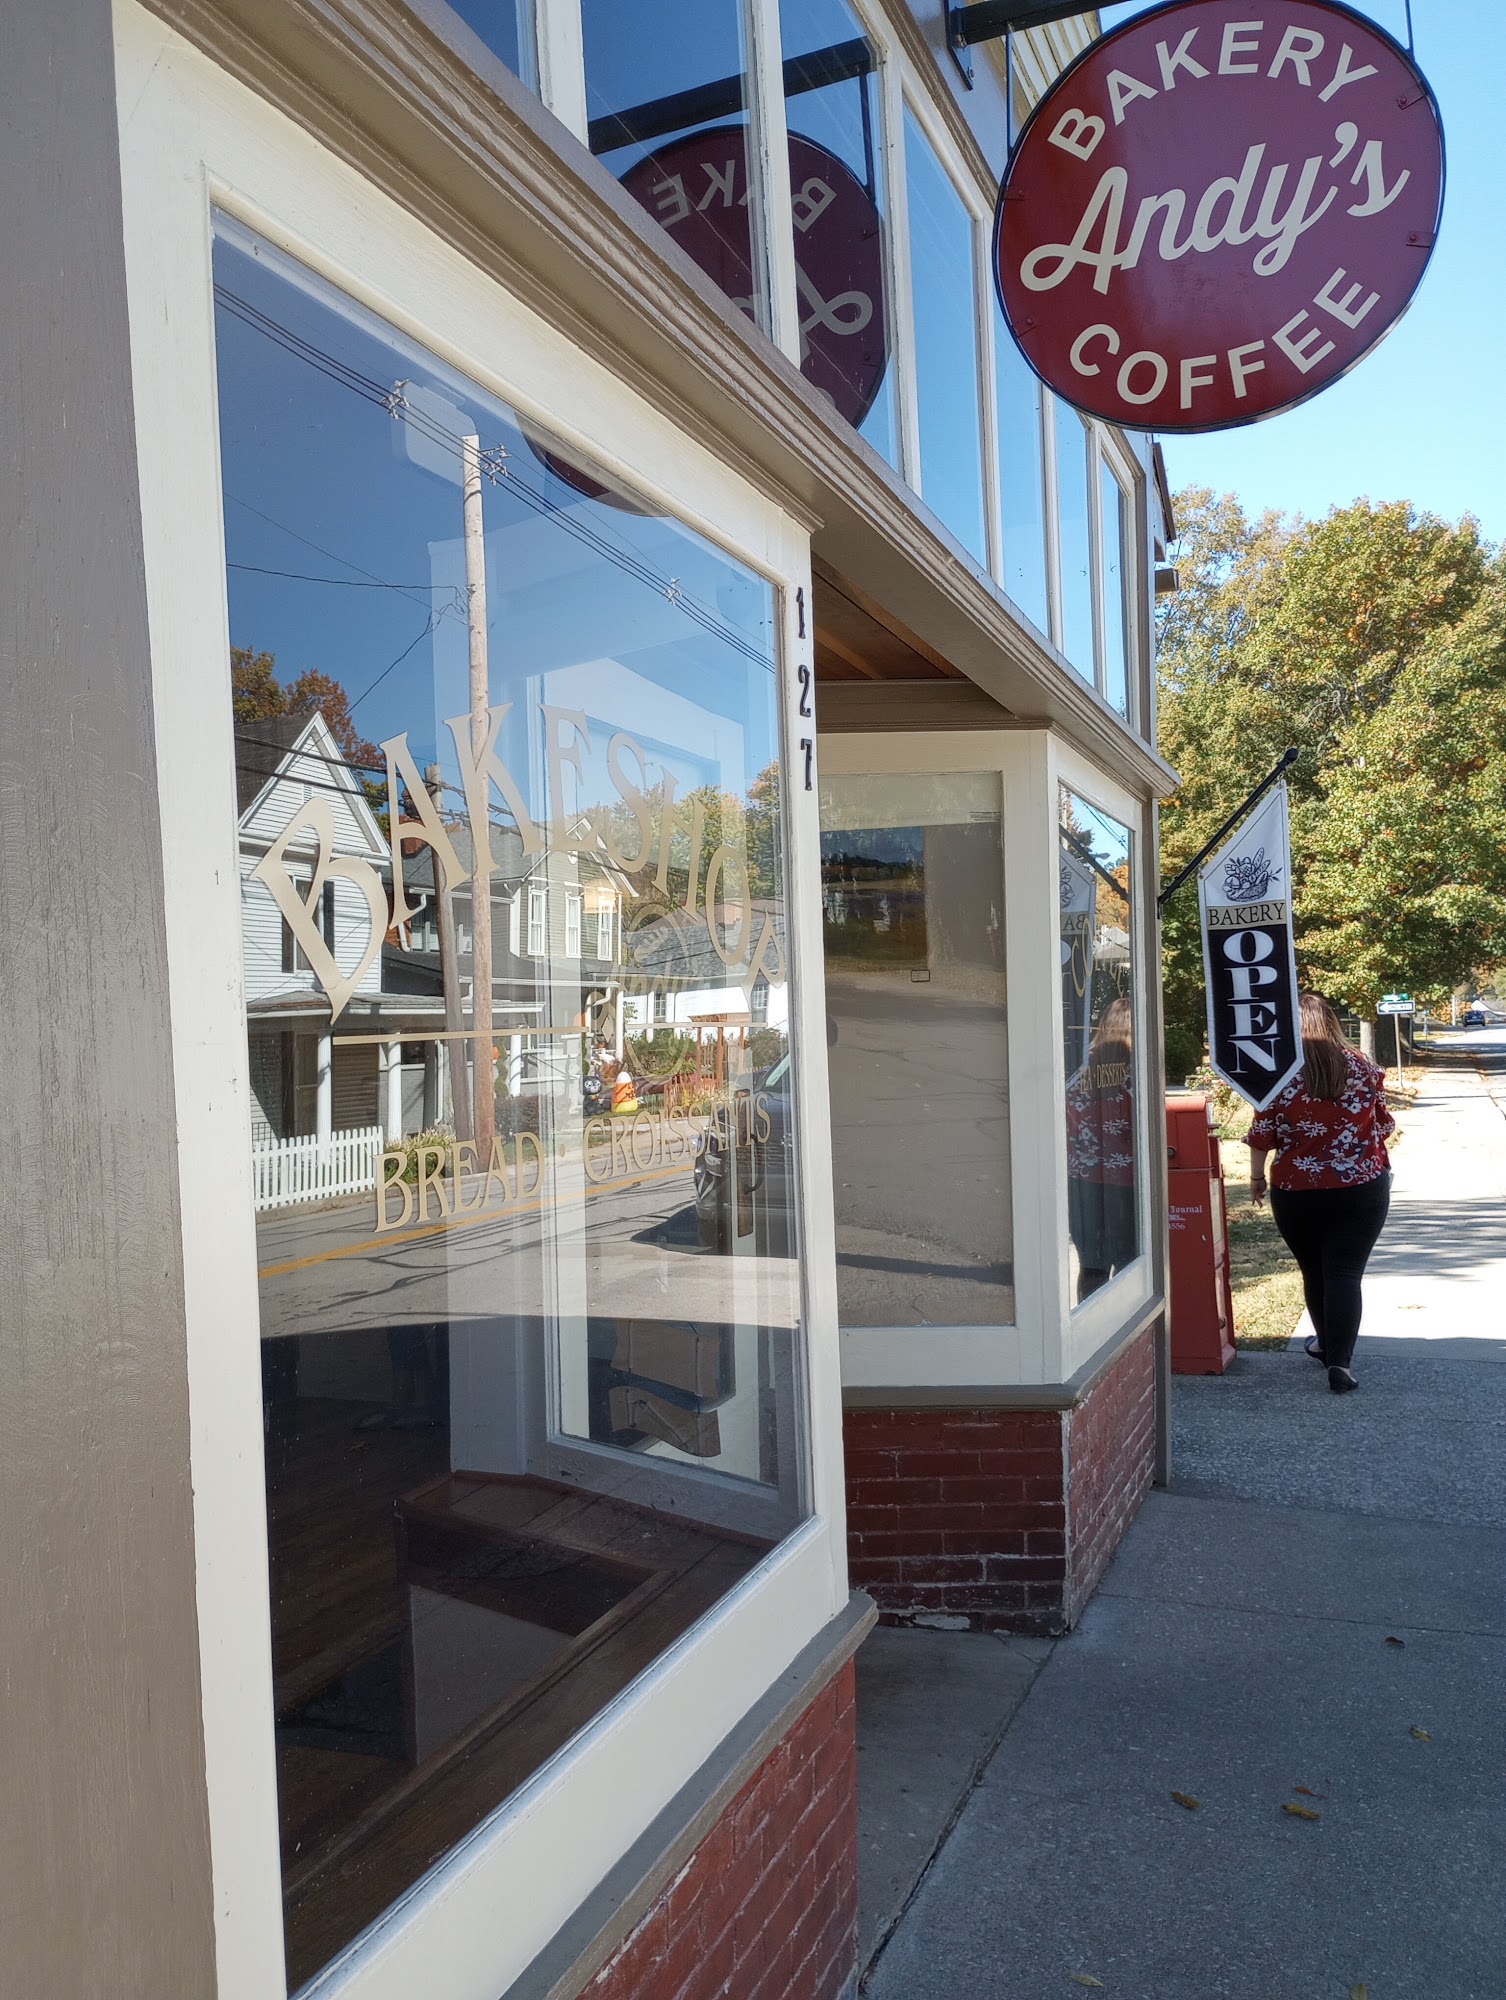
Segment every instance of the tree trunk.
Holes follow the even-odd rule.
[[[1376,1051],[1377,1020],[1361,1017],[1359,1028],[1361,1053],[1373,1062],[1377,1060]]]

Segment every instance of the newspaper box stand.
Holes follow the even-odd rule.
[[[1229,1272],[1225,1188],[1210,1099],[1203,1093],[1169,1094],[1166,1107],[1169,1174],[1169,1296],[1172,1369],[1183,1374],[1221,1374],[1234,1356],[1232,1299]]]

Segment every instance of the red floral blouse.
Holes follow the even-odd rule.
[[[1308,1097],[1300,1073],[1252,1123],[1247,1139],[1252,1148],[1279,1150],[1269,1176],[1275,1189],[1333,1189],[1364,1184],[1386,1172],[1391,1164],[1383,1141],[1395,1131],[1395,1121],[1386,1103],[1383,1072],[1361,1054],[1347,1050],[1348,1085],[1336,1101]]]

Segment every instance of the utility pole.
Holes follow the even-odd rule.
[[[452,896],[436,849],[430,847],[445,1016],[445,1070],[449,1078],[452,1115],[457,1139],[473,1137],[470,1093],[464,1060],[463,1019],[459,994],[457,949]],[[437,808],[442,804],[439,765],[430,765],[425,772],[425,781]]]
[[[490,1160],[495,1127],[495,1077],[493,1057],[493,1009],[491,859],[488,822],[485,816],[473,832],[472,926],[473,1134],[482,1170]],[[489,722],[489,686],[484,528],[479,437],[470,433],[462,439],[464,538],[468,601],[471,749],[478,763],[485,748]]]

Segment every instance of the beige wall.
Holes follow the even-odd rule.
[[[6,393],[0,401],[0,1318],[0,1961],[0,1987],[20,2000],[212,1996],[214,1967],[195,1614],[185,1345],[148,647],[134,457],[109,0],[12,0],[4,7],[0,102],[0,267],[6,275]]]

